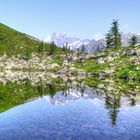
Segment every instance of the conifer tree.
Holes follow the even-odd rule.
[[[119,32],[119,27],[118,20],[113,20],[112,26],[110,31],[108,31],[110,32],[106,34],[106,46],[109,47],[116,47],[121,46],[121,34]]]
[[[119,42],[118,45],[121,46],[122,45],[121,40],[121,34],[119,32],[119,39],[118,37]]]
[[[37,53],[38,52],[39,53],[43,52],[44,45],[43,42],[41,42],[38,47]]]
[[[112,44],[113,46],[111,47],[117,47],[121,44],[120,41],[120,36],[119,29],[118,25],[119,27],[118,20],[113,20],[112,27],[111,28],[112,42],[113,40]]]
[[[63,43],[62,51],[65,52],[66,50],[66,48],[64,44]]]
[[[130,40],[130,46],[135,46],[137,43],[137,37],[134,35],[133,35]]]
[[[85,48],[84,43],[81,48],[81,52],[85,52]]]
[[[53,55],[55,53],[56,47],[55,43],[53,41],[50,45],[50,55]]]
[[[107,48],[111,47],[111,42],[112,44],[111,37],[111,36],[110,32],[106,34],[106,46]]]

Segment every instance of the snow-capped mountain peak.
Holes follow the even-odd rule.
[[[97,38],[99,35],[95,38],[89,39],[85,39],[83,40],[79,38],[75,37],[71,37],[64,33],[52,33],[51,35],[47,37],[44,41],[50,43],[50,42],[54,42],[57,46],[62,48],[63,46],[63,45],[67,44],[71,49],[75,51],[76,50],[80,50],[82,47],[83,44],[85,47],[85,51],[88,52],[94,52],[103,48],[106,46],[105,39],[103,38],[101,39]],[[128,46],[131,38],[133,34],[131,33],[122,32],[121,35],[122,41],[122,45],[124,46]],[[140,42],[140,35],[137,35],[135,34],[137,36],[138,42],[139,44]],[[100,37],[101,38],[101,35]]]
[[[65,34],[59,33],[53,33],[44,40],[46,42],[54,42],[57,46],[62,48],[64,44],[67,44],[72,50],[76,50],[78,49],[80,50],[83,44],[85,46],[85,50],[88,52],[92,52],[97,50],[97,47],[101,46],[100,45],[104,46],[105,45],[105,41],[104,40],[99,40],[97,41],[94,39],[86,39],[82,40],[79,38],[75,37],[71,37]],[[103,42],[101,43],[100,41],[101,41]],[[100,43],[98,44],[99,41]]]

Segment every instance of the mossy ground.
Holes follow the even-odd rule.
[[[84,79],[86,84],[90,86],[96,86],[100,83],[107,85],[108,83],[100,79],[110,79],[114,81],[116,85],[120,85],[121,89],[125,91],[136,89],[139,91],[140,91],[140,56],[136,55],[132,55],[128,56],[124,54],[126,53],[132,49],[139,49],[140,46],[135,47],[129,46],[131,47],[125,47],[111,48],[104,50],[104,57],[102,56],[101,56],[104,61],[105,59],[104,63],[101,64],[98,62],[99,58],[96,58],[84,61],[83,64],[77,62],[76,64],[75,62],[75,67],[78,69],[84,70],[86,72],[91,74],[95,76],[96,77],[89,77]],[[114,58],[114,61],[107,61],[107,58],[110,57]],[[98,55],[103,52],[99,52],[95,54],[99,54]],[[99,76],[102,75],[102,78]]]

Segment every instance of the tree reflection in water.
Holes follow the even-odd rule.
[[[73,88],[72,89],[71,80],[70,80],[64,84],[62,88],[58,83],[53,82],[55,83],[46,84],[41,81],[38,84],[32,85],[28,79],[23,79],[23,80],[16,82],[11,82],[9,81],[5,84],[0,83],[0,101],[1,99],[0,106],[1,106],[0,111],[1,112],[5,111],[20,104],[24,103],[37,98],[45,96],[50,96],[50,98],[57,100],[57,95],[59,92],[59,99],[61,103],[61,98],[63,98],[63,102],[64,104],[66,99],[68,101],[73,100],[77,100],[81,98],[88,99],[93,99],[97,98],[105,102],[105,107],[108,111],[108,116],[109,116],[111,120],[112,126],[115,126],[117,122],[117,118],[119,111],[120,106],[121,108],[121,104],[125,104],[124,103],[128,105],[126,102],[130,103],[129,104],[129,105],[134,106],[136,105],[136,94],[125,93],[125,97],[123,93],[117,93],[112,91],[112,93],[108,93],[104,90],[105,91],[101,91],[97,89],[96,90],[88,87],[89,88]],[[70,85],[71,87],[67,89],[68,85]],[[125,98],[124,102],[122,99],[124,99]]]
[[[116,125],[117,114],[118,114],[120,106],[120,102],[121,98],[120,95],[116,94],[105,94],[105,107],[108,111],[110,117],[112,121],[112,125]]]

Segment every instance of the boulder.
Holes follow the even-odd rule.
[[[77,74],[77,75],[81,77],[85,77],[86,76],[86,72],[82,71],[78,71]]]
[[[126,56],[132,56],[136,55],[136,51],[132,49],[128,51],[123,55]]]
[[[103,58],[101,58],[103,57],[99,58],[97,63],[100,64],[104,64],[105,62]]]
[[[106,61],[110,62],[114,61],[114,58],[109,56],[109,57],[106,58]]]
[[[136,55],[139,56],[140,56],[140,48],[137,48],[135,51]]]

